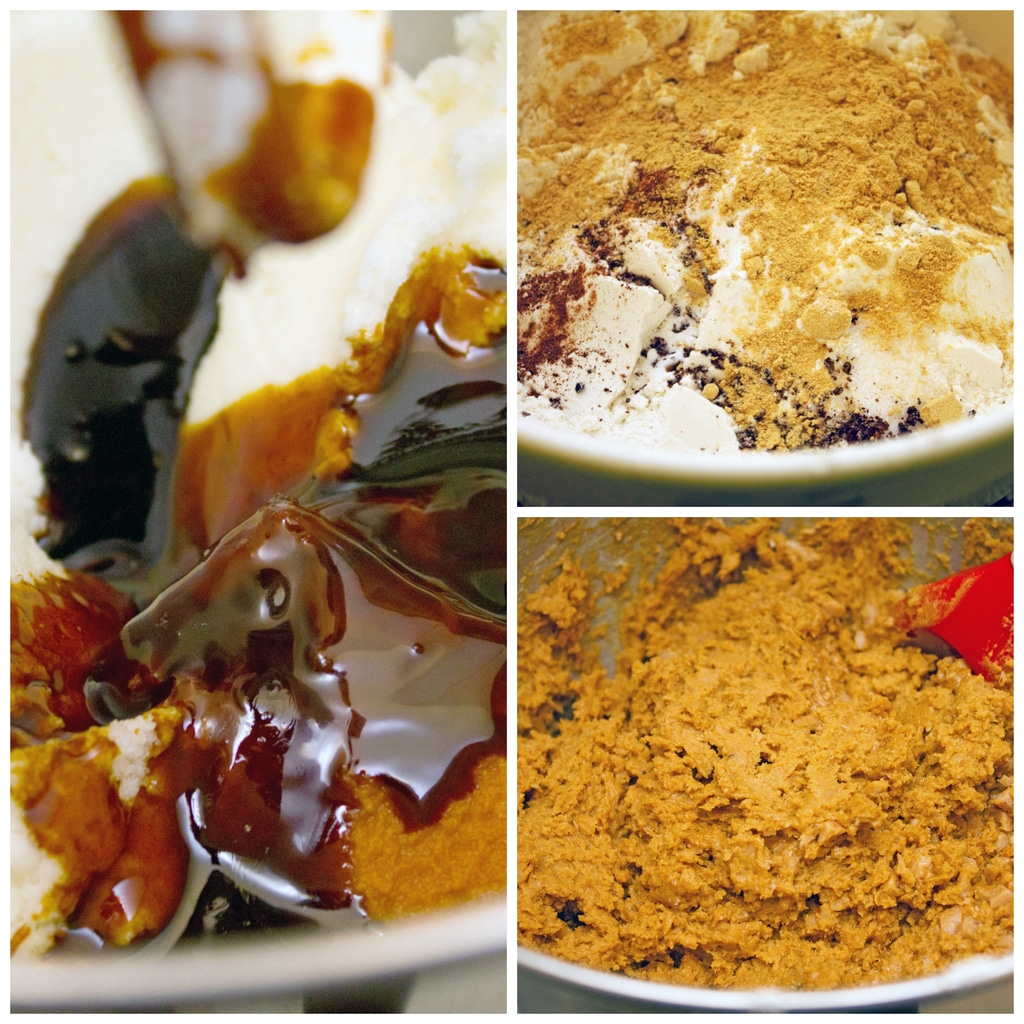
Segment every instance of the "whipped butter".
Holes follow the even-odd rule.
[[[199,422],[266,384],[285,384],[320,367],[344,364],[355,342],[378,333],[398,292],[427,253],[470,250],[503,265],[506,258],[505,143],[505,15],[494,11],[455,18],[457,53],[434,60],[414,78],[392,64],[386,47],[388,15],[348,14],[373,30],[350,62],[389,68],[387,78],[369,82],[377,104],[371,157],[359,198],[346,222],[326,236],[300,246],[270,243],[255,252],[243,278],[228,279],[220,295],[218,330],[195,381],[188,410],[189,422]],[[98,12],[18,13],[12,25],[12,242],[20,256],[12,269],[12,584],[41,591],[45,585],[81,586],[35,542],[47,527],[38,502],[45,486],[38,459],[21,437],[25,382],[41,313],[68,257],[97,213],[134,181],[162,173],[165,162],[112,19]],[[67,928],[82,881],[65,859],[40,845],[23,806],[11,797],[12,945],[22,955],[42,955]],[[151,759],[163,750],[158,711],[76,734],[112,807],[128,813]],[[297,24],[284,15],[275,50],[288,47],[287,30]]]

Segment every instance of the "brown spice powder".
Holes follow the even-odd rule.
[[[849,324],[867,317],[874,337],[900,358],[922,360],[928,355],[907,340],[912,328],[944,325],[948,284],[965,254],[947,235],[923,235],[891,262],[888,249],[869,240],[873,231],[902,222],[911,209],[938,228],[958,224],[1012,244],[1012,179],[987,134],[980,129],[979,98],[987,94],[1012,121],[1012,77],[994,61],[973,55],[959,58],[940,40],[928,40],[926,60],[904,62],[846,39],[833,21],[777,12],[732,12],[722,15],[626,15],[611,13],[564,15],[552,23],[521,14],[521,47],[544,46],[540,53],[521,50],[520,161],[540,176],[526,179],[518,208],[526,259],[542,265],[546,246],[589,225],[634,215],[686,236],[708,275],[719,270],[717,244],[707,207],[718,196],[727,222],[738,218],[749,249],[744,264],[766,316],[753,335],[737,339],[747,357],[721,381],[724,402],[740,426],[756,428],[758,448],[791,447],[822,442],[821,415],[838,382],[825,366]],[[810,301],[853,223],[865,229],[851,251],[875,271],[889,265],[884,284],[824,307]],[[996,324],[981,323],[977,337],[997,343],[1009,363],[1012,342]],[[608,172],[609,153],[624,167],[635,160],[631,177]],[[797,396],[790,413],[778,416],[779,394]],[[588,73],[560,78],[556,69],[568,67]],[[617,74],[616,68],[640,51],[645,55]],[[663,38],[683,23],[681,38]]]

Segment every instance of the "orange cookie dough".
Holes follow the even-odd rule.
[[[473,792],[450,806],[435,825],[414,831],[406,830],[377,779],[356,779],[361,811],[353,817],[352,830],[354,887],[362,896],[362,905],[371,918],[383,920],[437,909],[503,891],[506,879],[506,757],[493,755],[484,758],[474,770]]]
[[[887,982],[933,973],[971,954],[1008,952],[1012,945],[1012,691],[991,687],[956,657],[941,658],[901,644],[888,613],[904,579],[907,521],[856,519],[825,521],[789,538],[768,520],[736,526],[683,519],[667,560],[640,589],[626,592],[627,573],[594,576],[567,553],[555,580],[519,597],[519,936],[524,945],[580,964],[655,981],[697,986],[828,988]],[[601,665],[598,600],[617,589],[621,644],[617,670],[611,674]],[[965,557],[998,555],[1013,542],[1006,529],[974,527],[964,545]],[[615,552],[616,534],[611,526],[606,548]]]

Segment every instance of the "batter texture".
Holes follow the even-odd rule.
[[[828,988],[888,982],[936,972],[961,957],[1009,951],[1012,944],[1012,691],[988,685],[957,657],[940,657],[901,643],[888,615],[905,572],[906,521],[828,520],[791,539],[766,520],[729,527],[716,522],[680,521],[668,561],[639,592],[622,592],[629,573],[594,577],[567,553],[555,580],[519,597],[519,936],[523,945],[581,964],[655,981],[697,986]],[[598,659],[597,601],[616,597],[622,634],[618,668],[610,675]],[[974,526],[965,532],[965,565],[989,559],[1012,543],[1005,531]]]

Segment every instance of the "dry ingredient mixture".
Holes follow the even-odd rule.
[[[1012,76],[997,63],[964,45],[950,22],[934,15],[887,17],[769,12],[607,13],[576,15],[521,15],[519,137],[519,412],[576,431],[695,449],[793,449],[872,439],[961,418],[1008,399],[1012,389]]]
[[[738,525],[682,520],[667,560],[649,585],[625,591],[629,568],[591,576],[571,554],[581,526],[569,526],[560,540],[566,551],[556,578],[519,598],[519,937],[526,946],[580,964],[648,980],[698,986],[829,988],[888,982],[936,972],[961,957],[1012,949],[1012,681],[998,688],[971,674],[962,661],[903,645],[888,616],[904,571],[905,522],[863,519],[825,521],[790,540],[767,520]],[[617,671],[611,676],[599,662],[595,609],[611,595],[623,630]],[[965,533],[964,564],[978,564],[1010,549],[1013,528],[974,525]],[[637,553],[621,551],[624,568]],[[616,551],[613,526],[605,547]]]

